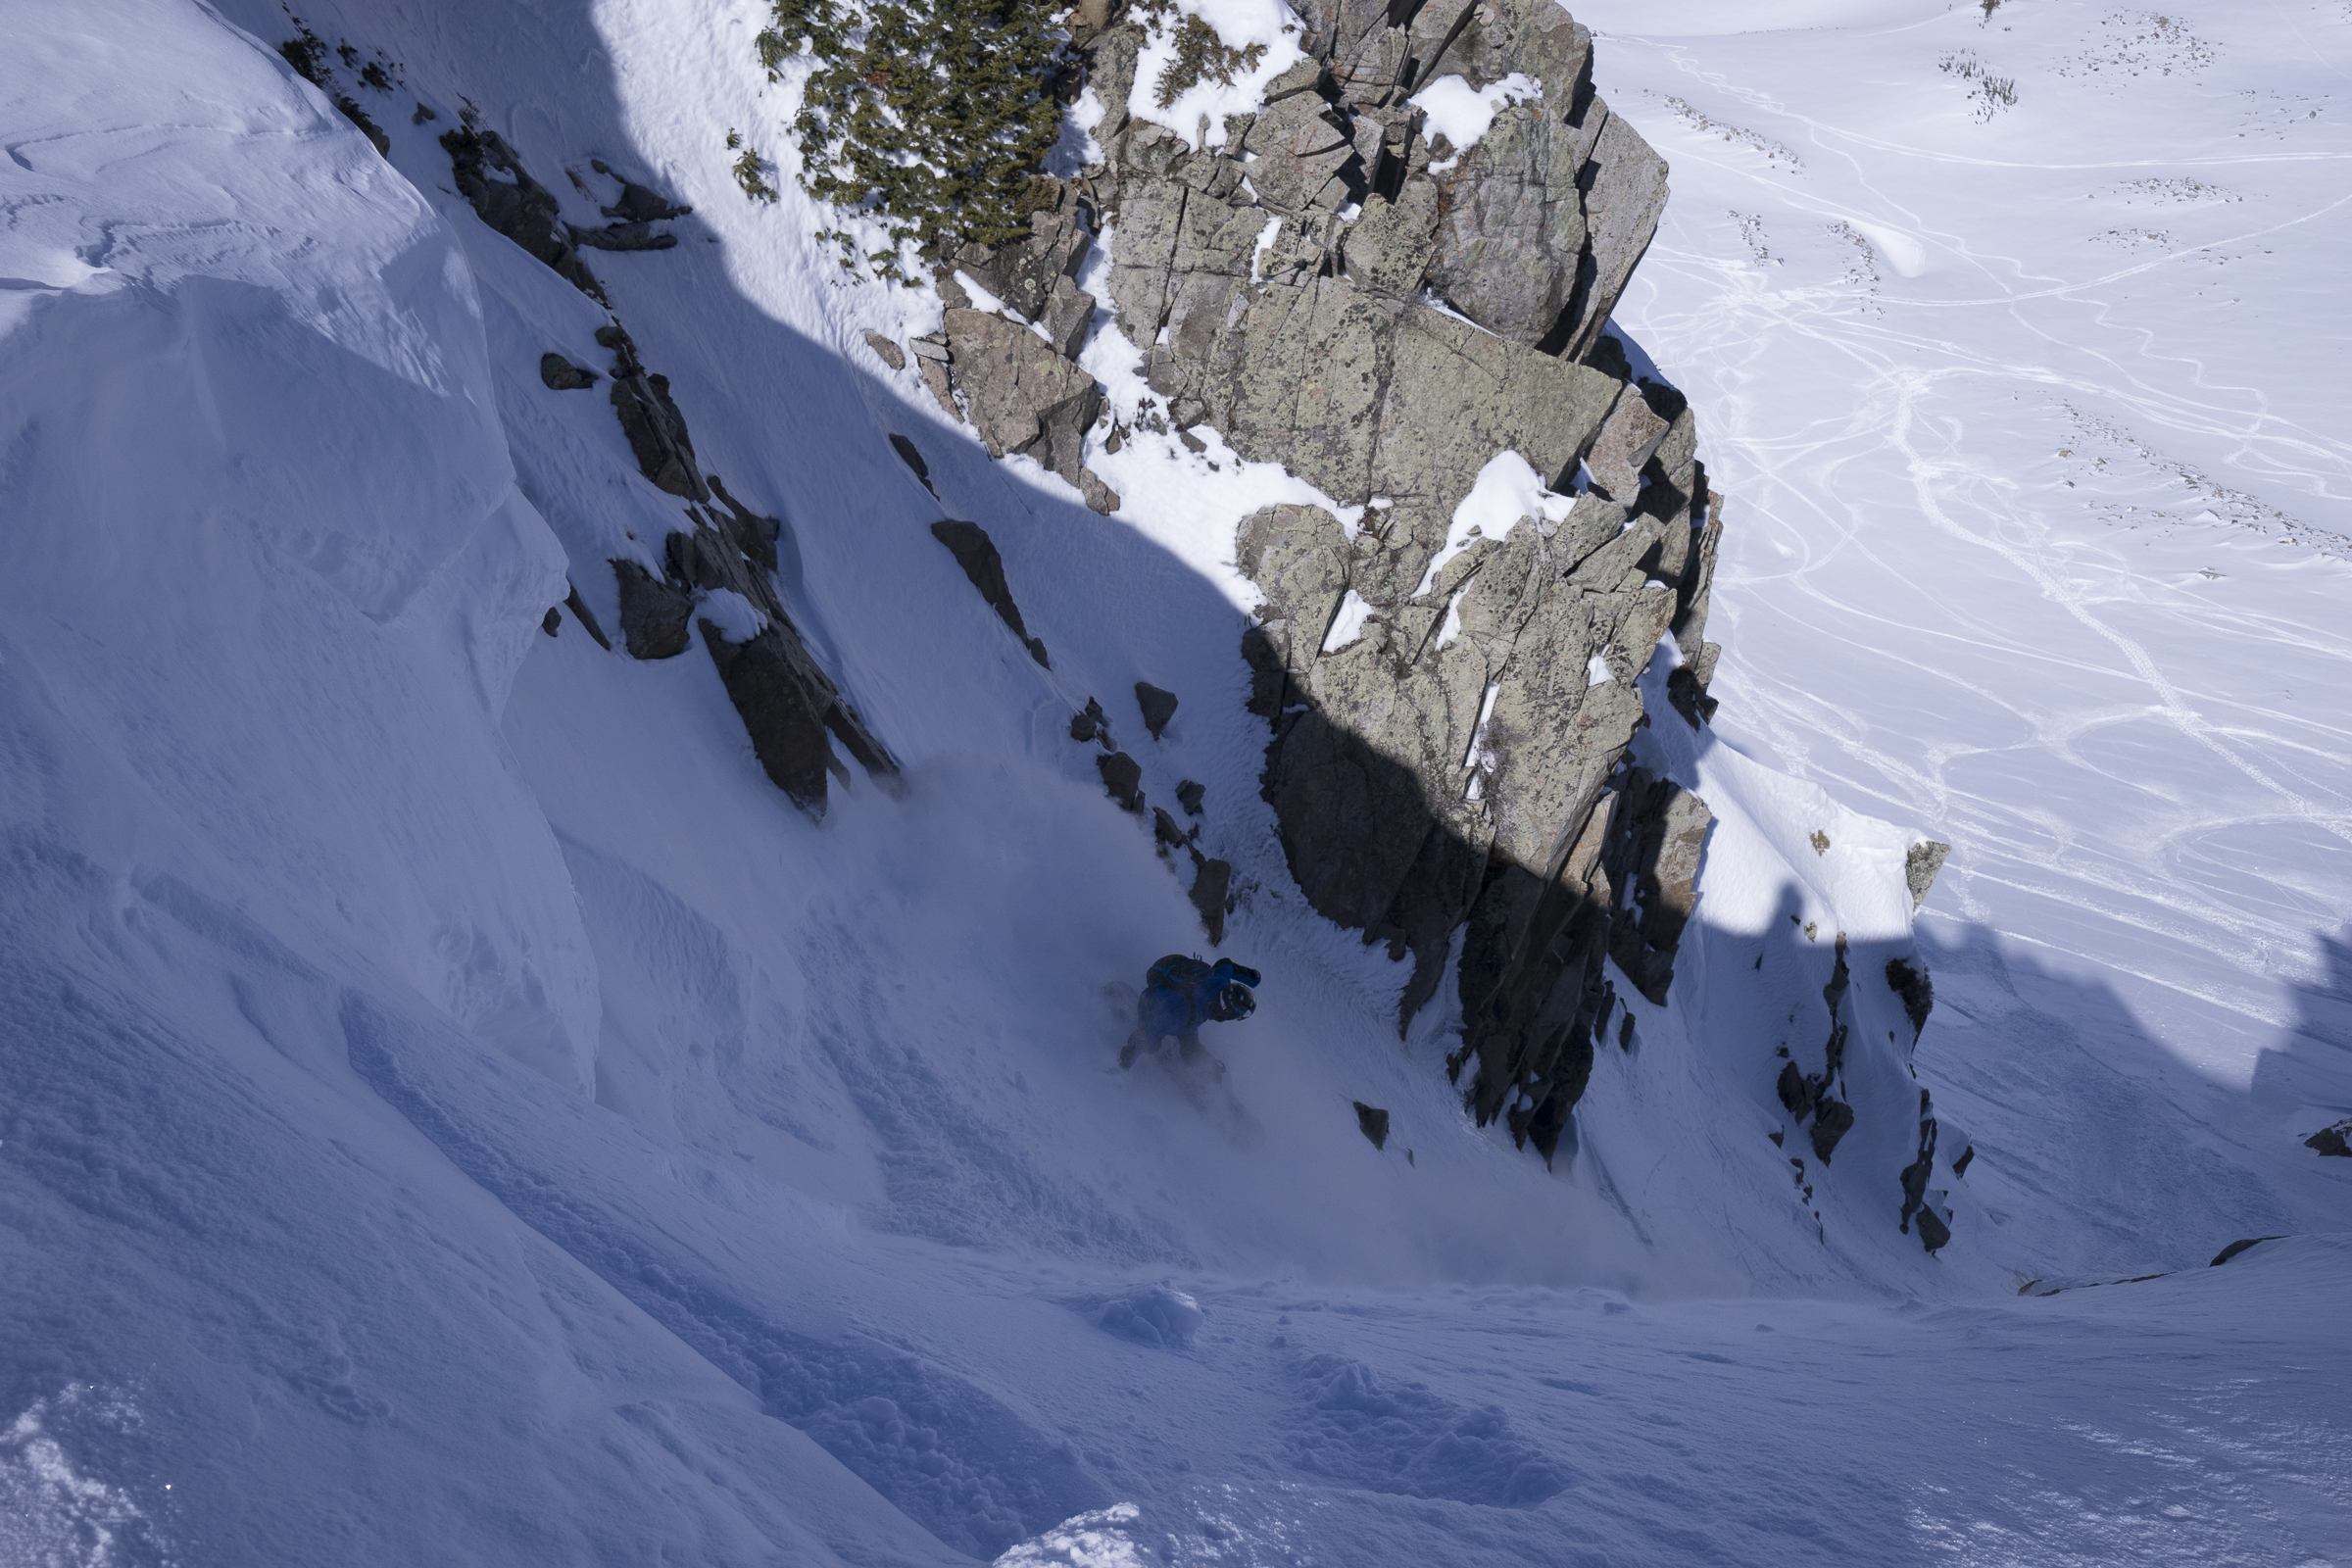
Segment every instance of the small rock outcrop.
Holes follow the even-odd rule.
[[[1135,693],[1147,731],[1157,741],[1178,709],[1179,700],[1174,693],[1147,682],[1135,683]]]
[[[1359,1129],[1376,1150],[1384,1150],[1389,1135],[1391,1120],[1389,1111],[1358,1101],[1352,1102]]]
[[[1840,933],[1836,940],[1835,972],[1822,993],[1832,1020],[1821,1073],[1804,1074],[1792,1057],[1782,1067],[1777,1084],[1778,1097],[1792,1120],[1800,1125],[1812,1119],[1811,1141],[1815,1153],[1825,1164],[1830,1162],[1834,1150],[1855,1123],[1852,1107],[1833,1093],[1842,1087],[1843,1057],[1851,1027],[1845,1004],[1851,981],[1846,937]]]
[[[1125,810],[1140,815],[1144,812],[1146,802],[1142,786],[1142,770],[1140,764],[1125,752],[1111,752],[1097,758],[1097,765],[1106,791]]]
[[[1905,867],[1907,886],[1912,897],[1914,910],[1922,906],[1941,867],[1952,851],[1950,845],[1934,841],[1923,841],[1912,846],[1907,853]]]
[[[613,352],[612,386],[609,395],[641,472],[666,493],[694,502],[707,502],[710,496],[702,478],[683,416],[670,396],[667,377],[646,371],[626,331],[615,323],[598,329],[597,342]]]
[[[599,379],[597,372],[571,363],[563,356],[551,352],[542,355],[539,366],[540,376],[543,384],[552,390],[577,390],[589,388]]]
[[[483,221],[596,299],[604,300],[603,289],[579,257],[556,196],[527,173],[514,150],[497,132],[469,123],[442,134],[439,145],[451,156],[454,183]]]
[[[1212,944],[1221,944],[1231,897],[1232,866],[1224,859],[1204,857],[1197,851],[1192,854],[1196,868],[1195,880],[1190,892],[1190,898]]]
[[[950,551],[970,581],[1041,666],[1052,667],[1043,641],[1030,635],[1005,579],[1001,555],[984,529],[970,521],[944,519],[931,525],[931,533]]]
[[[2352,1118],[2347,1118],[2318,1131],[2304,1141],[2304,1146],[2325,1156],[2352,1156]]]

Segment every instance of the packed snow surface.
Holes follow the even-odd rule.
[[[310,5],[308,24],[387,69],[389,92],[327,61],[392,142],[389,162],[273,52],[289,24],[267,0],[85,0],[15,9],[0,73],[0,1563],[1317,1564],[2334,1562],[2352,1553],[2349,1167],[2300,1141],[2352,1109],[2346,316],[2348,12],[2310,0],[2153,14],[2066,0],[1593,0],[1599,89],[1674,165],[1674,204],[1616,319],[1641,367],[1690,395],[1725,519],[1713,728],[1684,725],[1663,691],[1677,649],[1608,651],[1656,714],[1640,757],[1702,794],[1717,819],[1669,1005],[1629,999],[1554,1170],[1466,1118],[1441,1065],[1459,1026],[1442,1000],[1396,1037],[1403,967],[1303,906],[1258,789],[1233,524],[1310,486],[1144,425],[1139,356],[1103,315],[1084,354],[1132,436],[1088,460],[1124,499],[1107,520],[1028,459],[1001,463],[864,343],[937,325],[936,297],[845,279],[787,172],[778,204],[743,200],[724,132],[783,148],[794,99],[751,55],[760,6],[653,0]],[[618,191],[591,158],[695,207],[671,251],[592,255],[617,314],[733,495],[783,521],[777,585],[809,648],[906,767],[891,788],[857,777],[814,824],[768,784],[707,656],[640,663],[542,615],[571,590],[616,633],[615,558],[653,565],[680,508],[639,477],[603,390],[548,390],[542,353],[603,368],[605,311],[474,218],[436,140],[471,104],[584,227]],[[1127,988],[1159,954],[1208,949],[1181,880],[1103,790],[1068,716],[1098,697],[1156,804],[1203,782],[1200,848],[1235,865],[1225,953],[1265,971],[1256,1017],[1208,1032],[1225,1077],[1116,1062]],[[1854,948],[1858,1018],[1891,1034],[1903,1015],[1868,965],[1907,954],[1934,971],[1936,1005],[1910,1065],[1852,1086],[1861,1119],[1833,1163],[1790,1171],[1774,1049],[1818,1049],[1835,934]],[[1891,1179],[1921,1089],[1971,1162],[1939,1255],[1897,1230]],[[1015,643],[928,530],[943,512],[986,526],[1051,670]],[[1282,11],[1200,8],[1281,69]],[[1902,880],[1922,837],[1955,846],[1923,912]],[[1485,533],[1552,505],[1504,466]],[[1156,741],[1129,696],[1146,679],[1183,700]],[[1358,1133],[1354,1101],[1391,1112],[1385,1150]],[[740,632],[753,607],[710,595],[700,612]],[[896,433],[925,454],[935,501],[891,448]]]

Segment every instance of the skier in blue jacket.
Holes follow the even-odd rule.
[[[1172,1034],[1178,1040],[1181,1059],[1189,1064],[1204,1053],[1197,1030],[1205,1021],[1235,1021],[1249,1016],[1256,1006],[1251,988],[1260,983],[1260,972],[1222,958],[1213,965],[1198,957],[1170,954],[1152,964],[1139,1002],[1139,1023],[1120,1054],[1120,1066],[1127,1069],[1145,1050],[1157,1050],[1161,1041]]]

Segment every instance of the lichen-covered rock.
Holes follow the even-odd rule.
[[[992,458],[1026,451],[1074,486],[1081,484],[1084,433],[1100,412],[1102,393],[1093,378],[1023,326],[994,315],[966,309],[946,311],[945,327],[950,353],[949,375]]]
[[[1418,291],[1431,268],[1441,211],[1440,187],[1426,178],[1407,181],[1395,199],[1376,194],[1367,199],[1362,213],[1347,230],[1344,242],[1346,273],[1353,284],[1373,294],[1406,297]]]
[[[1506,106],[1478,143],[1460,155],[1453,167],[1431,176],[1446,197],[1431,272],[1431,285],[1471,319],[1507,338],[1533,345],[1551,333],[1574,294],[1587,234],[1578,177],[1585,160],[1581,137],[1544,102]]]
[[[1912,897],[1915,910],[1922,906],[1942,865],[1951,852],[1951,845],[1934,841],[1923,841],[1911,846],[1906,855],[1905,868],[1907,888]]]
[[[966,274],[1027,319],[1045,321],[1058,282],[1073,277],[1091,247],[1094,238],[1085,208],[1074,186],[1040,175],[1032,186],[1045,197],[1028,215],[1031,234],[1023,240],[994,247],[967,244],[958,250],[951,266]]]
[[[1253,156],[1247,172],[1259,204],[1272,213],[1295,215],[1313,207],[1336,209],[1348,199],[1351,183],[1342,178],[1344,172],[1362,169],[1346,118],[1314,92],[1298,92],[1271,104],[1256,117],[1243,142],[1243,150]]]
[[[1619,397],[1596,436],[1586,462],[1595,487],[1603,494],[1630,506],[1640,497],[1642,474],[1669,433],[1669,422],[1659,417],[1637,388],[1628,386]]]

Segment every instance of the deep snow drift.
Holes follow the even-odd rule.
[[[1705,733],[1663,719],[1642,744],[1718,815],[1675,993],[1601,1059],[1556,1170],[1461,1113],[1438,1008],[1396,1039],[1400,967],[1304,909],[1257,798],[1233,523],[1297,481],[1167,439],[1113,458],[1125,508],[1106,521],[1027,459],[996,464],[860,335],[932,323],[936,298],[844,283],[789,177],[788,99],[751,56],[759,9],[665,0],[312,8],[308,24],[388,64],[395,91],[357,88],[391,160],[271,52],[292,26],[272,6],[92,1],[20,11],[0,73],[0,490],[9,521],[0,587],[0,1562],[925,1562],[2331,1561],[2352,1542],[2345,1174],[2300,1139],[2351,1110],[2346,977],[2343,340],[2326,292],[2345,234],[2342,7],[2288,3],[2154,23],[2089,5],[1873,0],[1738,6],[1592,4],[1602,88],[1674,165],[1675,202],[1617,321],[1692,399],[1731,518],[1717,597],[1724,709]],[[857,779],[816,825],[769,785],[704,654],[643,664],[539,619],[568,589],[615,628],[613,559],[651,561],[678,507],[638,476],[605,395],[545,386],[543,353],[601,368],[603,309],[475,219],[436,139],[471,105],[586,225],[617,192],[591,158],[693,204],[672,250],[593,257],[616,312],[690,418],[702,464],[784,527],[777,586],[815,654],[906,768],[900,788]],[[1224,1084],[1113,1065],[1125,1025],[1103,993],[1167,950],[1208,949],[1182,886],[1066,731],[1090,695],[1121,725],[1156,800],[1204,782],[1203,846],[1237,867],[1227,951],[1267,973],[1257,1018],[1211,1035]],[[1854,1087],[1863,1121],[1832,1165],[1790,1172],[1774,1050],[1818,1050],[1836,931],[1871,959],[1923,956],[1938,999],[1911,1065]],[[1953,1243],[1932,1258],[1894,1224],[1909,1107],[1924,1087],[1945,1119]],[[928,532],[942,511],[988,527],[1051,670],[1015,643]],[[730,125],[783,163],[781,203],[749,204],[728,177]],[[1923,835],[1956,850],[1916,929],[1901,861]],[[1125,696],[1143,679],[1183,698],[1155,744]],[[1908,1031],[1892,992],[1857,985],[1857,1026]],[[1120,345],[1098,329],[1087,364],[1120,395]],[[1358,1133],[1352,1100],[1392,1113],[1385,1151]],[[925,455],[936,502],[890,447],[895,432]]]

